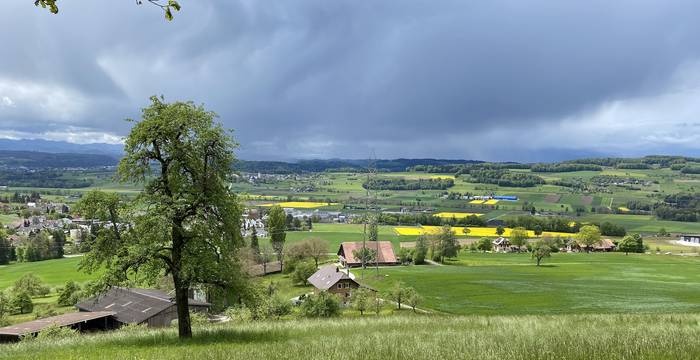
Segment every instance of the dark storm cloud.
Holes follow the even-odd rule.
[[[642,138],[654,150],[678,149],[678,138],[684,150],[696,151],[696,129],[679,132],[674,124],[696,122],[700,111],[693,103],[700,81],[698,67],[700,24],[696,19],[700,5],[691,1],[652,2],[628,1],[559,2],[555,1],[266,1],[182,0],[183,10],[171,24],[163,21],[158,9],[121,2],[96,1],[78,5],[67,1],[59,16],[50,16],[22,0],[12,0],[0,17],[6,33],[0,65],[0,135],[25,136],[31,134],[74,141],[116,139],[128,131],[125,117],[136,117],[150,94],[163,94],[169,99],[191,99],[217,111],[228,127],[235,128],[244,158],[364,157],[374,150],[379,157],[456,157],[489,159],[534,158],[550,159],[571,154],[607,153],[624,154],[623,149]],[[634,132],[606,124],[610,121],[636,128]],[[669,132],[658,134],[659,126],[666,126]]]

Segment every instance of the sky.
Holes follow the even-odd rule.
[[[331,158],[439,158],[508,161],[549,161],[590,156],[636,156],[649,154],[700,155],[700,2],[627,0],[608,1],[381,0],[179,0],[183,10],[167,23],[159,8],[129,0],[61,1],[58,16],[36,7],[28,0],[3,0],[0,23],[0,138],[46,139],[76,143],[119,143],[130,130],[125,118],[138,118],[150,95],[164,95],[167,101],[190,100],[218,113],[223,124],[234,131],[240,158],[252,160],[281,160]]]

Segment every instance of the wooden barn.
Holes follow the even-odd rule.
[[[119,325],[113,317],[115,313],[110,311],[98,311],[96,312],[88,312],[70,313],[27,322],[0,328],[0,342],[11,342],[18,341],[25,337],[35,336],[43,330],[51,326],[68,327],[83,332],[101,330],[107,330],[117,328]]]
[[[115,320],[121,325],[126,324],[145,324],[152,327],[158,327],[169,326],[171,322],[177,318],[176,304],[173,297],[160,290],[132,288],[118,288],[114,287],[102,295],[84,301],[76,305],[79,311],[84,312],[111,311]],[[207,312],[211,304],[189,298],[189,306],[191,311],[200,312]]]
[[[392,243],[389,241],[368,241],[364,243],[366,248],[373,250],[377,252],[378,264],[383,266],[390,265],[398,265],[399,263],[394,252]],[[362,262],[354,256],[353,252],[357,250],[361,250],[363,246],[363,242],[342,242],[337,253],[340,262],[343,266],[350,267],[357,267],[362,266]],[[374,265],[375,261],[368,265]]]

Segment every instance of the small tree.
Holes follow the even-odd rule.
[[[368,224],[367,239],[370,241],[378,241],[378,220],[376,216],[372,215],[370,215],[368,220],[369,220]]]
[[[661,227],[658,231],[657,236],[660,237],[666,237],[670,236],[670,235],[666,229],[664,228],[666,227]]]
[[[469,234],[471,232],[469,228],[468,227],[464,227],[462,230],[463,235],[465,235],[465,236]]]
[[[493,245],[492,240],[489,238],[484,237],[480,239],[477,243],[476,248],[484,253],[491,250]]]
[[[629,252],[636,252],[637,247],[637,243],[633,236],[629,235],[626,235],[618,244],[618,249],[626,254],[627,256]]]
[[[532,258],[536,260],[536,266],[540,266],[541,261],[546,257],[551,257],[551,244],[544,240],[538,240],[534,245],[532,251]]]
[[[340,312],[340,303],[336,295],[328,293],[327,291],[322,291],[317,294],[312,294],[305,299],[301,306],[301,310],[302,314],[308,317],[328,317],[337,316]]]
[[[525,245],[526,245],[527,241],[528,237],[529,239],[528,231],[522,227],[517,227],[511,231],[510,238],[510,240],[511,244],[520,248]]]
[[[455,235],[454,234],[451,227],[448,225],[442,226],[442,228],[438,237],[437,258],[438,256],[440,262],[444,263],[445,258],[452,258],[457,256],[460,246]]]
[[[595,244],[599,242],[601,238],[601,234],[600,230],[597,226],[593,225],[587,225],[582,227],[581,227],[576,237],[579,245],[585,247],[587,252],[590,252],[591,247]]]
[[[328,243],[320,238],[313,238],[306,240],[307,244],[308,244],[309,254],[313,259],[315,263],[316,267],[318,267],[319,261],[327,255],[328,251]]]
[[[59,296],[57,302],[60,306],[72,306],[76,304],[79,300],[80,296],[79,291],[80,293],[80,286],[76,283],[70,279],[65,285],[62,289],[59,290]]]
[[[14,286],[15,291],[24,292],[31,296],[42,296],[47,294],[51,290],[46,286],[42,282],[35,274],[31,273],[26,273],[15,281]]]
[[[498,236],[502,236],[505,232],[505,228],[502,226],[498,226],[496,229],[496,233]]]
[[[365,287],[361,287],[353,292],[351,300],[352,306],[355,310],[359,311],[361,315],[369,308],[373,291]]]
[[[387,294],[389,298],[393,301],[397,303],[397,309],[400,310],[401,308],[402,301],[404,301],[406,297],[406,288],[403,283],[399,281],[399,282],[394,283],[394,285],[389,289]]]
[[[372,304],[372,308],[375,313],[375,315],[379,316],[384,306],[384,301],[375,293],[371,300]]]
[[[312,276],[317,270],[317,268],[314,264],[307,262],[301,262],[296,265],[293,273],[292,274],[292,278],[295,284],[306,285],[308,284],[308,278]]]
[[[257,231],[255,226],[253,226],[251,231],[250,240],[250,247],[252,251],[254,256],[258,257],[260,253],[260,249],[259,240],[257,235]]]
[[[270,237],[270,242],[279,262],[281,267],[283,266],[284,252],[284,248],[286,237],[286,216],[284,211],[279,205],[273,205],[268,214],[267,224]]]
[[[422,300],[422,297],[418,294],[414,288],[410,287],[408,287],[405,291],[405,298],[406,304],[408,304],[412,309],[414,313],[416,312],[416,308]]]
[[[263,275],[267,274],[267,265],[272,259],[272,250],[269,245],[265,244],[264,244],[260,246],[259,260],[263,267]]]
[[[428,249],[428,241],[425,235],[421,235],[417,238],[413,258],[416,265],[423,264],[427,255]]]
[[[16,313],[24,314],[26,313],[30,313],[33,311],[34,307],[31,297],[26,291],[14,290],[13,294],[10,299],[10,308]]]

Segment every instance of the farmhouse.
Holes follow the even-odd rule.
[[[342,299],[344,305],[347,305],[352,296],[352,292],[356,289],[362,287],[370,288],[357,282],[354,275],[348,271],[347,272],[340,269],[334,265],[328,265],[321,268],[308,279],[308,282],[316,288],[316,291],[327,291],[331,293],[339,295]]]
[[[612,240],[606,238],[601,240],[589,248],[585,245],[581,245],[576,243],[572,244],[568,250],[569,251],[577,252],[578,251],[587,251],[606,252],[615,251],[616,246]]]
[[[114,313],[112,316],[119,326],[126,324],[144,324],[155,327],[169,326],[171,322],[177,318],[176,304],[171,296],[159,290],[131,288],[119,288],[115,287],[103,294],[77,304],[76,307],[82,312],[102,312],[109,311]],[[190,310],[197,312],[206,312],[211,304],[193,299],[189,299]]]
[[[700,234],[682,234],[680,237],[680,241],[689,243],[693,244],[697,244],[700,245]]]
[[[498,237],[498,238],[492,241],[493,247],[493,251],[496,252],[516,252],[520,250],[519,247],[512,245],[509,239],[504,237]]]
[[[377,259],[371,263],[375,264],[375,261],[380,265],[397,265],[398,261],[393,250],[392,242],[388,241],[369,241],[365,243],[365,247],[377,252]],[[350,267],[354,267],[361,266],[362,264],[361,260],[356,258],[353,253],[354,251],[363,249],[363,242],[342,242],[337,253],[340,262],[343,266]]]
[[[119,326],[112,316],[116,313],[109,311],[98,311],[96,312],[88,312],[70,313],[46,318],[0,328],[0,342],[7,342],[18,341],[25,337],[31,336],[35,336],[41,331],[50,326],[69,327],[79,331],[102,330],[113,329]]]

